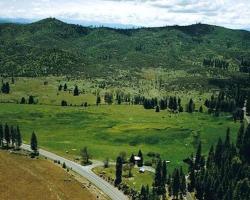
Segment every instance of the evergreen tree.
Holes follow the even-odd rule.
[[[90,155],[88,151],[88,149],[89,148],[85,147],[80,150],[80,154],[82,158],[82,163],[83,165],[87,165],[90,164],[89,158],[90,160]]]
[[[60,84],[58,87],[58,91],[62,91],[63,86]]]
[[[62,100],[61,102],[61,106],[67,106],[68,105],[67,102],[68,101]]]
[[[240,149],[243,143],[244,135],[244,123],[241,123],[241,124],[240,128],[238,132],[236,145],[238,149],[239,148]]]
[[[64,91],[67,91],[67,84],[65,82],[64,87]]]
[[[186,195],[186,180],[184,172],[183,174],[182,166],[180,169],[180,191],[182,196]]]
[[[164,186],[167,182],[167,164],[165,160],[162,162],[162,183]]]
[[[172,187],[173,193],[174,198],[178,199],[179,195],[180,187],[180,177],[179,170],[177,169],[175,169],[173,173],[173,183]]]
[[[196,184],[195,177],[195,170],[193,164],[191,164],[189,178],[190,182],[188,184],[188,190],[189,192],[193,192]]]
[[[11,146],[14,147],[14,145],[16,138],[16,132],[13,126],[11,126],[10,130],[10,134]]]
[[[138,167],[142,167],[143,165],[143,155],[141,150],[139,150],[138,155],[139,158],[140,156],[140,159],[137,163]]]
[[[4,133],[2,124],[0,124],[0,147],[3,147],[3,145]]]
[[[229,148],[231,144],[230,137],[230,128],[227,128],[226,137],[224,144],[225,149],[226,148]]]
[[[195,105],[193,99],[190,99],[190,100],[187,107],[187,112],[192,113],[193,113],[195,109]]]
[[[5,125],[4,138],[6,142],[7,148],[9,147],[10,141],[10,130],[8,125],[6,123]]]
[[[8,82],[5,83],[4,82],[1,89],[2,93],[7,94],[9,94],[10,90],[10,87]]]
[[[21,133],[19,127],[20,126],[17,126],[16,135],[15,142],[17,150],[18,149],[20,149],[20,147],[22,144],[22,138]]]
[[[28,104],[34,104],[35,103],[34,98],[32,95],[30,96],[29,97]]]
[[[212,145],[209,152],[207,160],[206,165],[208,168],[212,167],[214,160],[214,150],[213,145]]]
[[[122,181],[122,166],[123,168],[122,163],[122,158],[119,156],[118,155],[116,162],[116,175],[115,182],[115,186],[118,186]]]
[[[240,149],[240,153],[243,159],[250,164],[250,124],[249,124],[246,130],[244,135],[243,142]]]
[[[162,162],[160,159],[157,163],[157,165],[155,171],[154,185],[154,189],[158,195],[161,195],[162,179],[163,179],[162,176]]]
[[[195,159],[195,167],[194,165],[195,169],[196,170],[200,170],[201,166],[201,161],[202,157],[201,152],[201,142],[199,142],[199,143],[196,154]]]
[[[119,94],[117,97],[117,102],[119,106],[121,103],[121,96]]]
[[[160,112],[160,109],[158,105],[157,104],[155,112]]]
[[[199,111],[201,113],[203,113],[203,108],[204,107],[200,106]]]
[[[74,96],[79,96],[79,90],[77,84],[74,89]]]
[[[223,144],[221,139],[220,137],[216,146],[214,160],[215,158],[215,163],[218,167],[221,163],[221,158],[224,146],[223,148]]]
[[[249,115],[250,115],[250,96],[249,94],[247,99],[246,106],[246,114]]]
[[[101,99],[99,95],[97,95],[96,101],[96,105],[99,105],[101,103]]]
[[[147,190],[144,185],[142,185],[139,197],[140,200],[149,200],[148,197],[149,194],[148,194]]]
[[[36,135],[34,131],[33,132],[31,138],[30,144],[31,148],[32,151],[33,149],[33,152],[36,156],[38,149],[38,144]]]
[[[24,97],[22,97],[20,103],[21,104],[26,104],[26,101]]]

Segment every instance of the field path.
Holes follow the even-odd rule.
[[[68,168],[70,168],[74,171],[82,176],[88,180],[93,184],[99,188],[101,190],[109,197],[113,200],[128,200],[128,197],[112,185],[95,174],[93,173],[91,169],[95,166],[95,164],[90,166],[82,166],[79,164],[62,157],[55,154],[42,149],[39,149],[39,154],[53,160],[57,160],[61,162],[62,163],[64,162]],[[30,146],[30,145],[23,144],[21,148],[29,151],[31,151]],[[97,165],[99,165],[98,162]]]

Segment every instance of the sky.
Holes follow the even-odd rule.
[[[37,20],[49,17],[54,17],[67,22],[77,22],[81,24],[87,24],[91,25],[102,24],[113,24],[114,26],[123,25],[151,27],[171,25],[187,25],[197,23],[203,23],[217,25],[235,29],[246,29],[250,30],[250,0],[168,0],[0,0],[0,18],[21,18],[31,20]]]

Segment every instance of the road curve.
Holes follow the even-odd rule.
[[[61,162],[61,163],[65,162],[66,166],[70,168],[74,171],[82,176],[88,180],[93,184],[99,188],[101,190],[110,198],[113,200],[128,200],[128,197],[112,185],[95,174],[91,171],[92,166],[82,166],[79,164],[75,162],[69,160],[50,152],[46,151],[42,149],[39,149],[39,151],[40,155],[44,156],[52,160],[57,160]],[[20,147],[25,150],[31,151],[30,146],[30,145],[29,145],[24,144]]]

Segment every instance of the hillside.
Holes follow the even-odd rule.
[[[36,199],[39,200],[53,200],[58,199],[65,200],[70,199],[79,200],[81,199],[92,200],[96,199],[94,194],[92,194],[85,188],[82,186],[87,184],[81,184],[73,178],[70,174],[63,170],[60,166],[56,166],[49,161],[41,158],[35,160],[23,155],[17,154],[11,154],[8,152],[0,150],[0,157],[1,160],[0,165],[0,191],[2,200],[23,200],[21,199],[30,200]]]
[[[143,68],[183,69],[187,71],[199,70],[203,68],[202,63],[205,58],[221,59],[229,63],[229,71],[237,71],[242,58],[246,59],[250,59],[250,32],[238,30],[232,30],[220,27],[202,24],[198,24],[187,26],[173,26],[157,28],[115,29],[101,27],[97,28],[84,27],[65,23],[53,18],[49,18],[30,24],[0,24],[0,73],[9,75],[22,76],[63,75],[81,75],[102,76],[107,75],[110,71],[114,73],[125,70],[133,70],[137,71]]]

